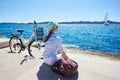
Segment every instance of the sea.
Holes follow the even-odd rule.
[[[94,51],[106,53],[119,54],[120,54],[120,24],[110,24],[109,26],[105,26],[102,24],[58,24],[58,32],[56,34],[62,39],[62,43],[67,47],[69,48],[78,49]],[[33,32],[34,30],[34,24],[17,23],[0,23],[0,35],[5,36],[3,37],[10,38],[11,36],[11,34],[17,34],[19,33],[15,30],[21,29],[24,30],[23,36],[25,40],[28,40]],[[38,27],[43,27],[44,31],[44,35],[47,35],[46,24],[38,24]]]

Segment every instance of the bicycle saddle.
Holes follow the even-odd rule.
[[[23,31],[24,33],[24,30],[16,30],[22,34]]]

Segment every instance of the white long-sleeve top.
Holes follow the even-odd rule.
[[[45,49],[43,53],[44,58],[44,62],[48,64],[49,65],[51,65],[55,63],[56,61],[61,59],[62,58],[62,54],[58,54],[60,55],[56,54],[59,52],[62,53],[64,51],[62,46],[62,42],[60,38],[55,35],[57,34],[52,34],[48,40],[49,41],[45,42]]]

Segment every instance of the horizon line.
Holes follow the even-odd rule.
[[[68,22],[104,22],[104,20],[100,21],[99,20],[97,21],[98,20],[94,21],[89,21],[83,20],[85,21],[81,21],[75,20],[77,21],[57,21],[57,23]],[[1,23],[27,23],[25,24],[29,23],[32,23],[35,21],[38,21],[36,20],[32,20],[34,21],[33,22],[4,22],[0,22]],[[41,23],[50,22],[52,21],[43,21],[39,22],[36,23]],[[120,21],[116,21],[108,20],[109,21],[116,22],[120,22]],[[55,22],[54,20],[53,22]]]

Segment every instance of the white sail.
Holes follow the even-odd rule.
[[[107,12],[104,18],[104,22],[105,20],[104,25],[109,25],[108,20],[108,12]]]

